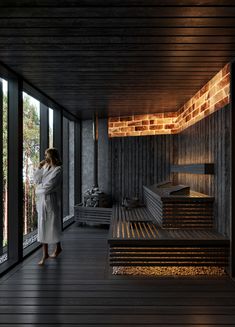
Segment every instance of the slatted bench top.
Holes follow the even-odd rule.
[[[168,201],[166,200],[173,201],[181,200],[188,201],[186,200],[192,201],[196,201],[199,199],[201,200],[199,201],[212,202],[214,201],[214,197],[201,193],[191,190],[190,191],[188,195],[182,195],[184,194],[178,195],[173,195],[175,194],[170,195],[166,195],[166,190],[159,188],[157,189],[153,186],[143,186],[143,189],[147,192],[151,193],[156,199],[161,199],[161,201]]]
[[[177,245],[186,245],[188,240],[191,245],[206,242],[208,245],[217,243],[227,245],[229,244],[229,239],[215,231],[210,229],[200,230],[193,230],[173,229],[167,230],[162,228],[154,219],[149,211],[145,207],[135,208],[128,210],[118,204],[113,207],[113,212],[110,229],[109,238],[109,243],[117,241],[128,243],[139,242],[146,242],[162,244],[166,244],[170,245],[177,242]]]
[[[134,240],[139,239],[154,239],[158,238],[158,230],[156,226],[152,221],[152,216],[148,210],[144,207],[139,208],[135,208],[128,210],[123,207],[117,205],[113,207],[113,213],[111,223],[110,234],[110,238],[115,239],[125,239],[129,240],[130,239]]]

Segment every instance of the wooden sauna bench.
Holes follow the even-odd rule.
[[[157,184],[150,186],[143,186],[144,201],[148,209],[152,214],[155,220],[164,228],[202,229],[213,227],[213,209],[214,197],[190,190],[189,186],[181,185],[173,185],[169,182],[165,183]]]
[[[185,230],[173,229],[167,230],[162,228],[156,221],[146,207],[127,210],[119,205],[114,205],[108,240],[109,248],[109,260],[111,266],[220,266],[225,267],[228,263],[229,240],[215,231],[206,229],[204,230]]]

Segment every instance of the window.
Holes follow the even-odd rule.
[[[0,78],[0,98],[1,104],[0,102],[1,128],[0,126],[1,134],[1,146],[0,144],[2,159],[0,176],[1,174],[1,188],[0,192],[1,196],[1,204],[0,206],[1,210],[0,233],[0,264],[6,261],[7,259],[8,232],[8,82]]]
[[[64,117],[63,120],[63,221],[64,223],[73,217],[74,211],[74,154],[75,150],[74,146],[74,122],[69,120]]]
[[[53,146],[53,109],[49,108],[49,148],[52,148]]]
[[[63,189],[62,193],[64,197],[64,227],[68,225],[71,221],[73,216],[74,196],[74,185],[79,183],[75,179],[74,170],[76,166],[74,161],[78,159],[78,155],[74,158],[75,150],[75,132],[77,136],[77,125],[73,122],[64,117],[64,131],[66,135],[62,138],[63,132],[61,124],[63,110],[57,106],[54,110],[48,108],[48,102],[42,94],[29,85],[19,76],[13,72],[8,72],[8,70],[0,65],[0,156],[1,157],[0,166],[0,275],[21,261],[24,255],[28,254],[38,246],[37,239],[37,216],[35,190],[35,186],[33,176],[41,158],[44,157],[44,152],[47,147],[57,146],[60,153],[64,152],[63,158],[65,187],[67,191]],[[41,103],[31,95],[33,95],[41,100]],[[22,87],[27,91],[22,93]],[[6,76],[7,81],[2,78]],[[76,195],[78,198],[78,191]]]
[[[23,247],[25,248],[30,245],[36,240],[37,220],[36,202],[35,195],[35,187],[33,177],[33,173],[37,166],[40,160],[40,104],[37,100],[25,93],[23,93],[23,230],[24,240]]]

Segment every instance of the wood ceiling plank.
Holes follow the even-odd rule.
[[[13,64],[18,65],[26,65],[30,62],[30,65],[44,65],[44,67],[51,65],[54,67],[58,67],[62,64],[68,67],[75,64],[92,65],[101,65],[108,64],[106,65],[115,64],[122,65],[134,64],[139,65],[143,64],[152,65],[160,65],[160,63],[162,67],[186,67],[201,68],[208,67],[208,62],[210,63],[210,68],[218,69],[222,66],[221,62],[209,62],[211,61],[196,62],[197,61],[191,62],[184,61],[176,62],[163,61],[155,57],[149,57],[147,61],[145,57],[141,57],[137,58],[133,57],[113,57],[83,58],[73,58],[67,57],[69,58],[58,57],[56,61],[54,57],[19,57],[15,58],[13,57],[5,59],[5,63]]]
[[[181,28],[185,27],[190,28],[196,27],[197,28],[222,28],[229,27],[233,28],[235,25],[235,21],[233,17],[227,17],[223,18],[219,17],[189,17],[185,16],[183,17],[176,17],[172,18],[160,17],[155,18],[147,17],[143,17],[135,18],[131,17],[127,18],[121,17],[104,18],[102,17],[82,18],[84,17],[70,19],[72,18],[59,17],[61,18],[59,19],[51,17],[47,18],[34,17],[34,18],[29,17],[19,18],[10,18],[0,17],[0,28],[18,28],[23,29],[30,28],[32,31],[36,28],[61,28],[66,31],[71,28],[85,28],[89,29],[104,28],[145,28]]]
[[[103,7],[98,6],[84,7],[49,7],[38,7],[2,7],[0,13],[0,17],[11,17],[17,18],[21,17],[28,18],[39,17],[43,18],[56,17],[58,18],[63,17],[72,18],[83,17],[106,17],[110,18],[115,17],[169,17],[235,17],[235,6],[206,6],[166,6],[143,6],[145,5],[136,7],[137,6],[130,7],[126,6],[114,7],[103,6]]]
[[[157,4],[159,6],[183,6],[187,5],[194,6],[221,6],[221,1],[217,0],[204,0],[200,1],[196,0],[158,0],[156,3],[156,0],[125,0],[125,3],[121,0],[109,0],[108,5],[109,6],[153,6]],[[67,7],[90,6],[107,6],[107,0],[79,0],[79,2],[76,0],[50,0],[48,3],[48,0],[34,0],[33,4],[36,7],[40,7],[44,6],[49,7]],[[10,6],[14,7],[18,6],[19,7],[23,7],[32,6],[32,0],[1,0],[0,7],[10,7]],[[225,6],[235,5],[233,0],[223,0],[222,5]]]
[[[150,60],[154,58],[160,63],[180,63],[185,62],[194,64],[197,63],[204,63],[211,64],[217,63],[223,67],[223,65],[231,60],[232,56],[175,56],[164,56],[158,57],[149,55],[149,57],[147,52],[143,52],[143,55],[133,56],[124,55],[126,56],[118,56],[117,52],[115,56],[107,56],[107,54],[99,57],[87,55],[87,58],[91,58],[97,60],[94,58],[146,58],[146,60]],[[18,58],[24,57],[23,51],[20,53],[19,57],[12,52],[10,57],[6,54],[10,52],[4,52],[0,50],[0,58],[4,61],[10,64],[16,62]],[[66,59],[73,57],[68,55],[60,56],[53,56],[53,53],[43,53],[43,57],[47,57],[54,58],[56,62],[58,58]],[[29,63],[31,57],[41,57],[41,52],[37,52],[32,56],[32,51],[29,57],[26,54],[25,58]],[[81,58],[79,55],[77,61]]]
[[[106,36],[117,37],[132,37],[143,36],[149,38],[149,37],[162,36],[168,37],[169,36],[232,36],[233,38],[234,34],[235,26],[231,27],[223,27],[215,28],[205,27],[201,28],[195,27],[192,28],[188,27],[183,27],[185,28],[175,26],[171,28],[163,27],[137,27],[113,28],[106,26],[108,27],[80,28],[68,28],[64,29],[63,27],[59,28],[50,27],[42,28],[18,28],[5,28],[0,31],[0,37],[12,37],[14,34],[14,38],[25,37],[67,37],[71,38],[78,37],[95,37],[99,36],[102,37]]]
[[[177,67],[169,65],[162,65],[151,63],[146,63],[138,64],[138,68],[134,62],[134,64],[128,63],[121,63],[117,66],[113,66],[112,63],[108,64],[94,64],[96,63],[88,64],[83,64],[81,61],[81,64],[77,64],[75,68],[72,64],[64,64],[62,70],[58,65],[48,64],[49,65],[43,64],[28,64],[26,68],[24,68],[24,72],[29,72],[33,70],[35,73],[40,72],[49,72],[47,73],[53,72],[64,73],[68,72],[71,74],[78,72],[84,72],[88,71],[93,72],[127,72],[131,71],[136,72],[144,72],[155,73],[162,72],[169,73],[173,72],[184,73],[197,73],[199,72],[203,74],[206,73],[206,74],[210,72],[215,73],[218,69],[214,67],[203,67],[185,66]],[[21,65],[17,64],[11,64],[13,68],[18,70],[21,69]]]
[[[68,47],[63,45],[53,45],[53,49],[49,44],[36,45],[38,44],[17,45],[13,44],[5,45],[0,44],[1,53],[8,53],[9,57],[13,56],[21,55],[25,57],[31,57],[35,56],[35,52],[39,52],[36,54],[40,57],[50,52],[55,57],[65,56],[74,57],[85,57],[89,56],[100,57],[102,56],[107,57],[114,56],[112,57],[126,56],[131,57],[150,56],[158,56],[163,50],[167,55],[167,52],[172,51],[181,56],[195,56],[194,53],[204,55],[209,51],[210,55],[214,52],[225,55],[231,53],[231,51],[235,51],[235,45],[215,43],[209,44],[193,44],[189,43],[185,44],[178,43],[174,44],[160,43],[162,44],[144,44],[144,49],[142,44],[99,44],[83,45],[72,44]],[[12,53],[7,52],[10,49]]]
[[[130,78],[129,76],[129,80],[137,79],[140,80],[150,79],[158,75],[159,79],[164,76],[167,77],[171,77],[183,74],[183,75],[187,75],[200,77],[206,79],[206,78],[210,79],[218,72],[216,71],[209,72],[205,71],[199,72],[195,70],[189,72],[185,70],[179,71],[169,71],[151,70],[150,68],[147,70],[143,69],[135,70],[135,74]],[[35,80],[40,80],[42,75],[43,74],[55,82],[58,77],[63,77],[64,80],[69,80],[71,77],[74,80],[79,80],[79,71],[67,73],[67,71],[56,71],[51,72],[50,70],[38,70],[37,72],[33,73],[29,70],[18,69],[18,71],[25,74],[25,77],[31,77]],[[117,76],[112,76],[112,74],[119,73],[123,73],[119,80],[125,79],[125,76],[130,73],[134,72],[133,70],[124,69],[116,68],[112,70],[98,70],[97,68],[92,70],[84,69],[80,72],[87,73],[91,73],[94,75],[90,75],[91,80],[93,76],[105,73],[110,73],[110,79],[112,80],[117,79]],[[141,75],[142,72],[145,75]]]
[[[177,44],[214,44],[235,44],[235,38],[231,36],[165,36],[158,36],[154,37],[148,36],[105,36],[94,36],[74,37],[68,36],[60,37],[62,36],[52,37],[48,36],[42,37],[33,36],[27,37],[18,37],[12,36],[8,37],[4,37],[0,35],[0,45],[16,44],[14,45],[27,44],[34,45],[47,44],[52,46],[59,44],[63,44],[64,46],[72,44],[96,44],[100,45],[107,44],[148,44],[168,44],[166,43]]]

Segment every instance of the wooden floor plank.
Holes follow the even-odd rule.
[[[120,314],[151,315],[185,315],[185,310],[184,306],[161,306],[163,305],[155,306],[144,306],[140,307],[132,306],[79,306],[72,305],[68,306],[60,306],[60,314],[114,314],[118,315]],[[24,306],[20,305],[18,306],[4,306],[0,307],[0,314],[50,314],[57,309],[57,305],[49,305],[51,306],[43,305],[39,306],[31,305]],[[222,306],[218,308],[214,306],[191,306],[187,309],[193,314],[202,315],[200,314],[215,315],[219,315],[223,314],[230,315],[234,315],[235,306],[230,306],[224,307]]]
[[[59,325],[60,327],[75,326],[88,327],[101,326],[115,327],[119,326],[126,327],[135,326],[132,324],[122,324],[124,323],[118,324],[105,324],[97,322],[94,326],[94,324],[86,324],[74,323],[76,324],[71,323],[61,324]],[[185,325],[179,324],[169,324],[171,325],[165,324],[164,327],[170,327],[174,326],[181,327],[196,327],[194,326],[203,327],[208,327],[208,325],[209,324],[196,324],[196,326],[193,322],[192,324],[183,324]],[[36,327],[34,326],[41,327],[58,327],[58,325],[59,324],[36,324],[38,325],[32,324],[17,324],[17,326],[18,327],[23,327],[27,326],[28,327]],[[160,325],[152,324],[145,324],[144,326],[154,327]],[[216,324],[210,324],[209,326],[212,327],[217,327],[221,325]],[[12,324],[7,324],[7,327],[15,327],[16,325]],[[233,326],[235,325],[225,324],[222,326]],[[142,325],[137,325],[140,326]]]
[[[187,324],[191,323],[192,319],[192,314],[184,315],[121,315],[123,314],[115,315],[94,315],[88,315],[76,314],[64,315],[57,312],[56,314],[42,314],[34,315],[28,314],[20,315],[11,315],[1,314],[1,324],[18,323],[32,324],[33,323],[37,324],[40,323],[49,324],[47,323],[56,324],[64,324],[68,323],[93,324],[101,323],[106,324],[128,324],[136,326],[142,326],[150,324],[154,324],[157,326],[161,326],[165,324]],[[193,319],[195,325],[206,324],[233,324],[235,320],[235,314],[233,315],[194,315]]]
[[[143,292],[159,294],[159,292],[182,292],[180,293],[189,292],[196,292],[193,294],[197,294],[197,292],[204,293],[212,293],[221,294],[221,292],[225,293],[235,293],[235,290],[229,285],[202,285],[201,287],[198,285],[149,285],[150,286],[134,284],[133,285],[111,284],[81,284],[83,283],[66,284],[62,283],[60,287],[59,291],[63,291],[70,292],[70,291],[77,292],[85,291],[86,292],[101,292],[99,291],[106,292],[127,292],[138,293]],[[1,285],[0,290],[1,294],[4,291],[9,293],[17,291],[29,291],[33,292],[40,291],[55,291],[55,286],[59,283],[52,283],[48,284],[41,283],[39,284],[26,283],[14,284],[10,283]]]
[[[211,296],[218,299],[223,298],[230,298],[235,300],[235,291],[225,292],[215,292],[217,291],[210,292],[192,291],[184,292],[180,291],[176,292],[177,291],[151,291],[145,292],[147,291],[140,292],[136,291],[127,293],[126,291],[102,291],[88,290],[84,291],[74,290],[64,291],[59,289],[55,289],[52,291],[43,290],[39,289],[40,290],[33,291],[23,290],[24,298],[55,298],[59,297],[68,298],[91,298],[89,297],[98,298],[105,298],[128,299],[130,300],[136,298],[179,298],[179,296],[182,298],[211,298]],[[22,291],[1,291],[1,298],[22,298]]]
[[[61,324],[58,326],[62,327],[73,326],[90,327],[99,326],[118,327],[123,326],[121,327],[126,327],[135,326],[132,324],[109,324],[105,324],[97,322],[94,326],[94,324],[86,324],[74,323],[76,324],[71,323]],[[183,324],[185,325],[179,324],[173,324],[175,325],[169,324],[164,324],[164,327],[170,327],[174,326],[181,327],[193,327],[197,326],[202,327],[208,327],[208,325],[209,324],[199,324],[195,325],[194,323],[190,324]],[[234,325],[226,324],[210,324],[209,326],[212,327],[235,326]],[[39,327],[54,327],[57,325],[53,324],[37,324],[36,326]],[[31,327],[35,327],[35,325],[36,324],[18,324],[17,323],[17,327],[26,327],[24,326]],[[145,324],[144,326],[154,327],[160,325],[152,324]],[[15,327],[16,325],[14,324],[7,324],[7,327]],[[142,325],[137,325],[140,326]]]

